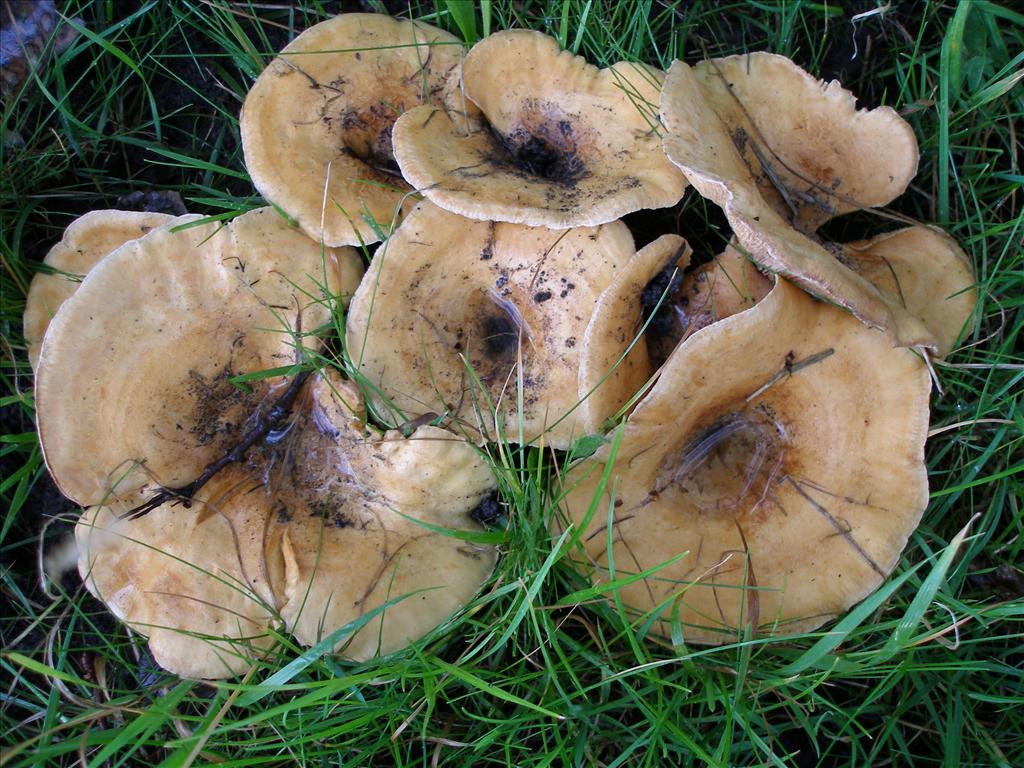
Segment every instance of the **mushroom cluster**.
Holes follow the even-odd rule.
[[[918,166],[914,132],[890,109],[859,111],[839,83],[821,84],[784,58],[760,53],[659,70],[626,61],[600,70],[538,32],[500,31],[465,51],[456,38],[429,25],[371,14],[344,14],[302,32],[260,75],[242,107],[240,136],[255,188],[299,225],[295,229],[273,208],[257,209],[219,227],[204,220],[96,212],[72,225],[33,284],[24,318],[36,376],[38,427],[47,465],[61,491],[85,508],[76,533],[84,582],[117,616],[148,637],[158,663],[183,676],[235,675],[271,645],[275,625],[309,646],[329,638],[337,652],[356,660],[394,651],[430,632],[474,595],[492,571],[497,551],[478,542],[475,508],[497,487],[485,457],[493,440],[568,449],[583,436],[615,431],[594,455],[578,461],[563,474],[553,526],[579,528],[579,565],[656,633],[716,644],[746,633],[808,631],[868,594],[893,568],[928,499],[923,453],[931,383],[923,357],[949,354],[974,312],[973,276],[964,254],[944,233],[920,225],[845,245],[823,242],[817,230],[841,213],[886,204],[905,189]],[[697,264],[682,232],[669,232],[637,251],[624,214],[679,204],[688,185],[723,208],[734,233],[729,247],[709,263]],[[379,240],[365,273],[357,250]]]

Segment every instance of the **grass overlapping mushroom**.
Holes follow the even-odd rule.
[[[444,430],[424,425],[409,438],[366,431],[358,393],[346,382],[321,375],[310,382],[300,373],[319,346],[318,331],[330,322],[333,303],[352,293],[363,270],[352,248],[322,250],[268,207],[242,215],[224,228],[209,224],[179,230],[165,226],[127,244],[100,261],[53,319],[43,342],[36,387],[41,440],[52,476],[66,495],[89,508],[77,528],[81,572],[91,590],[151,642],[154,656],[168,669],[186,676],[219,677],[240,671],[269,642],[268,627],[277,619],[302,642],[311,644],[365,615],[373,619],[360,633],[338,638],[339,649],[358,659],[400,647],[431,629],[476,590],[493,565],[493,551],[417,526],[416,519],[441,528],[479,529],[468,515],[494,484],[477,451]],[[400,599],[417,592],[413,611]],[[184,217],[177,224],[198,224],[200,217]],[[396,602],[384,616],[378,609],[391,599]],[[233,382],[255,375],[244,390]],[[449,564],[440,572],[432,568],[440,558]]]
[[[923,451],[928,419],[928,369],[908,346],[947,355],[974,309],[973,276],[956,244],[936,230],[916,227],[828,249],[815,234],[826,221],[844,212],[886,204],[903,190],[918,166],[914,132],[890,110],[855,112],[851,95],[834,83],[823,87],[782,57],[763,55],[673,65],[669,75],[626,61],[600,71],[540,33],[508,30],[480,41],[464,58],[455,38],[424,24],[353,13],[316,25],[292,41],[258,79],[244,105],[240,134],[255,187],[298,220],[299,233],[270,208],[247,213],[222,229],[185,217],[128,243],[99,261],[47,329],[38,370],[39,429],[48,467],[62,491],[87,508],[77,531],[85,582],[117,615],[147,635],[159,663],[187,677],[237,674],[270,645],[276,621],[307,646],[331,635],[339,652],[357,660],[396,650],[428,632],[477,591],[494,566],[495,549],[474,544],[472,510],[496,485],[476,443],[499,439],[563,449],[626,418],[596,455],[571,466],[563,480],[564,524],[579,528],[579,567],[618,594],[641,625],[699,643],[813,628],[865,596],[892,569],[928,498]],[[679,202],[688,181],[725,209],[736,241],[708,265],[693,264],[684,232],[670,232],[637,252],[621,215]],[[321,345],[318,330],[341,319],[339,296],[353,294],[343,345],[351,381],[330,367],[310,374]],[[356,251],[329,246],[375,242],[416,188],[425,197],[377,250],[364,279]],[[853,313],[823,305],[781,276]]]

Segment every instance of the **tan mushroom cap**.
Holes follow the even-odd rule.
[[[584,433],[604,432],[616,416],[654,375],[657,365],[652,361],[646,337],[657,332],[648,325],[645,332],[645,293],[652,291],[650,298],[667,306],[677,298],[670,294],[670,284],[681,284],[683,271],[688,265],[692,250],[683,238],[675,235],[664,235],[638,251],[600,295],[583,338],[578,377],[581,421]],[[669,272],[664,289],[650,286],[658,276]]]
[[[463,429],[480,432],[482,439],[494,439],[499,428],[508,440],[533,442],[542,438],[546,445],[565,449],[582,431],[575,411],[580,347],[596,298],[634,253],[632,236],[622,222],[564,231],[467,220],[424,201],[410,214],[389,241],[377,253],[349,308],[347,348],[371,387],[380,388],[375,406],[395,423],[430,413],[449,415]],[[518,404],[519,371],[522,379],[522,411]]]
[[[394,431],[378,437],[365,428],[359,390],[333,373],[321,373],[306,384],[285,434],[252,450],[245,465],[232,465],[213,478],[190,508],[165,504],[142,518],[117,520],[110,508],[90,509],[76,530],[80,548],[80,569],[90,590],[135,629],[148,636],[156,660],[168,670],[187,677],[223,677],[243,671],[249,659],[270,643],[266,629],[279,618],[303,645],[312,645],[391,601],[357,632],[340,633],[335,646],[349,659],[360,660],[396,651],[431,631],[474,596],[493,568],[496,550],[437,531],[480,532],[469,514],[495,486],[489,469],[476,449],[445,430],[422,426],[407,440]]]
[[[769,293],[772,287],[772,281],[756,269],[756,265],[731,243],[721,254],[687,275],[682,286],[679,303],[682,328],[681,340],[684,340],[706,326],[752,307]]]
[[[844,244],[841,258],[847,266],[863,276],[886,294],[898,296],[902,305],[912,314],[922,320],[935,337],[938,357],[945,358],[960,338],[969,334],[974,326],[973,317],[978,295],[973,271],[969,259],[952,238],[936,228],[915,226],[880,235],[873,238]]]
[[[634,612],[658,616],[654,631],[667,637],[676,614],[686,641],[718,644],[736,639],[746,624],[763,634],[807,632],[866,596],[890,573],[928,501],[924,446],[927,433],[930,380],[925,366],[912,351],[890,347],[885,337],[779,279],[772,293],[755,307],[701,330],[681,345],[665,365],[658,382],[622,427],[615,462],[591,520],[585,520],[610,457],[611,443],[567,473],[565,506],[569,521],[584,528],[580,537],[595,584],[618,579],[679,559],[650,575],[618,588],[621,598]]]
[[[855,96],[837,81],[819,81],[786,57],[764,52],[701,61],[693,71],[713,108],[729,130],[746,164],[756,172],[758,187],[782,215],[796,213],[794,224],[804,232],[812,232],[831,218],[864,207],[884,206],[903,193],[918,171],[918,146],[912,127],[889,106],[858,111]],[[784,202],[770,175],[788,191],[789,203]]]
[[[723,207],[738,242],[748,254],[767,270],[788,277],[812,293],[847,309],[867,325],[886,330],[898,346],[937,348],[936,334],[902,304],[898,296],[890,294],[841,263],[821,244],[795,229],[762,194],[747,164],[737,150],[729,126],[720,119],[694,71],[683,62],[676,61],[670,69],[662,95],[662,116],[669,133],[664,142],[666,154],[681,168],[698,192]]]
[[[277,591],[285,624],[302,644],[311,645],[390,600],[398,600],[352,637],[342,638],[336,646],[347,659],[362,660],[396,651],[426,634],[473,597],[493,569],[497,550],[436,531],[480,531],[469,514],[496,485],[480,452],[445,429],[421,425],[407,440],[396,430],[372,440],[356,416],[343,405],[361,404],[356,386],[336,379],[315,382],[312,392],[312,423],[336,425],[334,434],[306,428],[299,439],[311,444],[298,446],[295,453],[311,460],[293,474],[293,492],[277,496],[288,505],[287,519],[276,515],[269,541],[279,541],[284,559],[284,584]]]
[[[164,505],[137,519],[121,519],[132,507],[145,501],[144,495],[128,495],[110,505],[88,508],[75,527],[80,573],[90,592],[107,605],[114,615],[148,638],[155,661],[163,668],[186,678],[220,678],[240,673],[249,665],[252,656],[271,644],[266,632],[273,618],[274,600],[266,572],[250,554],[261,542],[263,521],[246,518],[251,509],[219,503],[236,492],[240,476],[233,470],[213,479],[192,508]]]
[[[330,246],[372,243],[381,239],[368,218],[387,231],[409,189],[397,170],[391,148],[391,129],[396,118],[407,109],[439,99],[450,74],[458,67],[463,50],[456,37],[422,22],[400,20],[377,14],[349,13],[312,26],[292,41],[259,77],[246,97],[239,122],[246,165],[258,191],[297,219],[304,232]]]
[[[610,222],[634,210],[672,206],[681,198],[686,185],[683,176],[663,155],[657,105],[664,74],[640,64],[621,62],[602,70],[559,48],[555,40],[538,32],[515,30],[494,34],[474,45],[463,66],[464,94],[482,110],[483,118],[448,113],[433,106],[410,110],[395,123],[394,152],[405,178],[438,206],[471,218],[559,228],[597,225]]]
[[[741,253],[731,246],[709,262],[684,275],[683,270],[688,266],[691,250],[683,238],[667,234],[640,250],[601,295],[584,338],[580,369],[581,416],[586,432],[601,432],[610,428],[612,420],[633,402],[644,385],[656,376],[659,368],[680,342],[707,325],[752,307],[770,291],[771,283]]]
[[[172,221],[173,217],[166,214],[115,210],[97,210],[85,214],[74,221],[67,227],[61,240],[47,254],[42,262],[54,272],[36,274],[32,279],[26,301],[24,316],[24,333],[31,367],[36,368],[43,337],[52,317],[79,286],[81,278],[103,257],[126,242],[143,236],[152,229]]]
[[[298,346],[315,347],[320,343],[310,335],[330,319],[332,296],[351,292],[361,268],[355,249],[324,249],[287,224],[273,209],[263,208],[242,215],[223,228],[211,223],[182,230],[160,229],[123,246],[95,266],[51,324],[42,346],[36,382],[37,420],[46,463],[61,492],[83,505],[101,504],[112,491],[131,493],[150,481],[174,488],[195,479],[204,466],[227,451],[245,430],[245,422],[281,382],[281,377],[251,381],[249,393],[230,382],[234,376],[292,365],[300,355]]]

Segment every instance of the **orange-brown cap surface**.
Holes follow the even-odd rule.
[[[407,439],[395,430],[374,437],[358,419],[362,408],[357,387],[336,377],[320,377],[311,387],[308,419],[293,450],[297,460],[275,498],[276,509],[268,539],[283,555],[283,580],[274,583],[284,623],[302,644],[311,645],[390,601],[397,601],[360,630],[340,638],[335,645],[347,658],[361,660],[393,652],[426,634],[473,597],[492,570],[496,559],[496,548],[460,538],[460,533],[481,531],[469,514],[496,485],[480,451],[447,430],[427,425],[418,427]]]
[[[746,625],[761,634],[806,632],[843,611],[875,589],[894,566],[928,499],[924,444],[927,433],[930,380],[925,366],[913,352],[892,347],[884,336],[779,279],[772,293],[756,306],[697,332],[678,348],[663,368],[657,383],[621,428],[621,437],[566,473],[567,521],[582,527],[582,555],[596,584],[622,578],[620,597],[636,614],[657,616],[655,631],[668,637],[671,623],[678,620],[685,641],[717,644],[738,639]],[[630,575],[657,568],[645,578],[630,581]],[[596,511],[587,518],[596,495]]]
[[[67,299],[77,288],[82,278],[99,260],[124,243],[142,236],[154,228],[170,222],[174,218],[166,214],[115,210],[96,210],[81,216],[68,226],[61,240],[47,254],[42,262],[53,272],[40,272],[33,277],[26,300],[24,316],[24,332],[31,366],[36,367],[44,334],[52,318]]]
[[[602,70],[567,52],[561,52],[555,40],[538,32],[515,30],[494,34],[477,43],[466,57],[462,75],[465,94],[482,111],[482,116],[454,114],[435,107],[420,107],[403,115],[395,125],[394,152],[405,178],[438,206],[471,218],[559,228],[590,226],[610,222],[633,210],[671,206],[682,197],[686,181],[660,149],[661,131],[656,107],[664,74],[645,65],[621,62]]]
[[[825,82],[817,80],[786,57],[764,52],[700,61],[693,70],[714,111],[728,127],[738,150],[754,173],[760,191],[784,215],[794,215],[794,224],[803,231],[812,232],[830,218],[864,207],[883,206],[903,193],[917,172],[918,145],[911,126],[889,107],[858,111],[855,97],[837,81]]]
[[[736,147],[750,139],[734,135],[731,126],[721,118],[702,84],[703,78],[684,62],[676,61],[670,69],[662,95],[662,117],[668,131],[664,144],[667,155],[681,168],[698,192],[723,207],[741,248],[766,269],[788,277],[812,293],[847,309],[868,325],[886,330],[899,346],[938,348],[936,333],[902,304],[898,296],[887,292],[885,286],[877,286],[839,261],[818,241],[798,230],[779,211],[777,201],[766,199],[752,169]]]
[[[234,377],[295,364],[301,348],[319,345],[313,333],[329,320],[334,296],[352,291],[360,266],[354,249],[322,249],[288,224],[271,208],[263,208],[241,215],[225,227],[209,224],[178,230],[161,228],[125,245],[96,265],[51,323],[43,344],[36,379],[37,419],[45,460],[60,490],[83,506],[102,503],[112,491],[128,493],[149,482],[175,488],[195,479],[205,465],[222,455],[245,430],[247,420],[281,383],[281,376],[252,380],[247,388],[234,385]]]
[[[420,204],[376,255],[351,304],[347,328],[347,348],[371,387],[380,390],[375,405],[394,423],[432,413],[453,418],[467,430],[479,431],[484,439],[494,439],[499,428],[508,440],[534,442],[542,437],[546,445],[563,448],[582,433],[575,413],[580,345],[598,295],[634,253],[632,237],[623,223],[560,231],[511,224],[472,221],[447,212],[426,201]]]
[[[768,294],[772,287],[772,281],[757,270],[752,261],[742,254],[733,242],[717,257],[687,275],[683,283],[678,303],[679,309],[680,340],[687,338],[706,326],[750,308]]]
[[[662,364],[680,342],[702,328],[751,307],[769,292],[772,283],[732,246],[710,262],[684,274],[691,252],[686,240],[676,235],[665,235],[639,251],[601,295],[584,338],[579,377],[583,426],[587,432],[600,432],[609,428],[612,420],[632,403],[645,383],[653,379]]]
[[[579,369],[580,416],[584,432],[593,433],[607,430],[610,421],[624,408],[654,374],[660,363],[652,359],[650,343],[659,336],[660,329],[651,314],[664,308],[669,310],[676,300],[692,250],[684,239],[675,235],[664,235],[637,252],[599,296],[584,334]]]
[[[902,306],[925,324],[935,337],[938,357],[944,358],[951,352],[958,339],[971,333],[977,296],[974,273],[968,258],[952,238],[937,228],[915,226],[880,235],[870,239],[842,244],[842,257],[846,265],[888,294],[898,296]]]
[[[220,678],[243,672],[254,655],[271,644],[266,630],[274,616],[274,599],[261,556],[264,520],[251,518],[251,509],[221,503],[237,493],[244,478],[233,470],[215,478],[191,507],[164,505],[135,520],[124,516],[132,507],[145,501],[144,495],[127,494],[118,501],[86,509],[74,530],[79,552],[79,571],[90,592],[107,605],[115,616],[149,639],[150,648],[158,665],[187,678]],[[247,490],[254,484],[250,480],[242,489]]]
[[[312,26],[292,41],[258,78],[243,104],[240,126],[246,165],[259,192],[297,219],[304,232],[330,246],[377,242],[379,229],[387,232],[409,187],[398,172],[391,148],[391,128],[402,111],[438,100],[448,78],[459,64],[463,49],[455,37],[430,25],[375,14],[349,13]]]
[[[440,428],[423,426],[407,438],[394,431],[379,436],[366,429],[359,391],[350,383],[327,371],[307,381],[286,429],[253,449],[242,464],[231,465],[213,478],[189,508],[168,503],[137,519],[117,519],[128,504],[90,509],[77,527],[81,571],[90,590],[136,630],[148,636],[156,660],[168,670],[187,677],[224,677],[242,671],[254,656],[269,645],[268,626],[278,620],[305,646],[333,635],[336,650],[355,661],[393,652],[424,636],[472,598],[492,570],[496,557],[495,548],[468,539],[481,528],[469,515],[495,484],[482,455],[465,441]]]

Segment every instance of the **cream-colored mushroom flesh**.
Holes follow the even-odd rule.
[[[971,333],[977,296],[974,273],[968,258],[952,238],[936,228],[917,226],[895,231],[869,239],[843,244],[841,258],[845,264],[889,295],[896,295],[906,310],[923,322],[936,338],[938,358],[947,357],[959,338]]]
[[[698,192],[723,207],[740,247],[765,269],[788,277],[810,292],[847,309],[868,325],[886,330],[899,346],[937,348],[937,335],[902,304],[898,296],[886,292],[885,286],[877,286],[839,261],[820,243],[795,229],[762,194],[751,169],[738,151],[730,126],[720,118],[694,70],[684,63],[676,60],[670,69],[662,95],[662,117],[668,131],[664,144],[667,155],[681,168]]]
[[[404,177],[438,206],[471,218],[559,228],[590,226],[610,222],[634,210],[671,206],[682,197],[686,181],[660,149],[661,131],[656,107],[664,74],[643,65],[621,62],[602,70],[567,52],[561,52],[555,40],[538,32],[516,30],[494,34],[477,43],[466,57],[463,72],[464,93],[482,111],[482,118],[450,113],[436,107],[421,107],[407,112],[395,123],[394,152]]]
[[[566,519],[582,529],[580,555],[595,583],[622,580],[616,591],[637,616],[656,616],[655,631],[667,637],[677,621],[687,642],[722,643],[739,638],[747,625],[760,634],[808,632],[869,594],[891,570],[928,502],[927,475],[924,459],[930,380],[925,366],[913,352],[892,347],[882,333],[866,328],[844,312],[815,301],[782,279],[758,305],[697,332],[679,347],[665,365],[655,387],[630,415],[616,439],[568,472],[564,482]],[[650,574],[634,581],[630,576],[650,569]]]
[[[100,504],[112,493],[129,493],[149,483],[176,488],[197,478],[204,466],[227,452],[244,433],[254,415],[283,385],[282,377],[258,378],[238,387],[234,377],[293,365],[302,356],[301,349],[320,344],[313,334],[330,319],[332,297],[351,292],[360,267],[355,249],[323,250],[268,207],[242,215],[225,227],[209,224],[182,229],[160,229],[123,246],[96,265],[51,323],[42,347],[36,381],[37,419],[45,460],[60,490],[82,505]]]
[[[141,237],[154,228],[165,224],[174,218],[166,214],[113,210],[100,210],[90,212],[73,221],[65,231],[61,241],[48,252],[42,263],[54,271],[37,273],[32,279],[26,299],[24,318],[24,332],[30,363],[34,369],[37,365],[43,337],[51,319],[71,294],[77,289],[82,277],[103,257],[126,242]]]
[[[917,172],[918,146],[912,127],[889,107],[858,111],[855,96],[836,81],[818,81],[785,56],[761,52],[702,61],[693,70],[712,107],[730,131],[734,144],[754,174],[760,190],[782,215],[793,215],[796,227],[811,233],[830,218],[862,208],[885,205],[904,192]]]
[[[670,313],[683,281],[683,271],[689,263],[691,249],[684,239],[675,235],[665,235],[638,251],[600,295],[589,322],[583,340],[579,369],[580,416],[584,433],[602,432],[654,374],[659,364],[652,359],[650,344],[656,344],[661,332],[662,307]]]
[[[561,232],[512,224],[470,221],[425,202],[420,204],[376,255],[351,304],[347,328],[347,348],[371,386],[379,391],[376,408],[395,424],[430,414],[450,417],[463,429],[479,433],[481,439],[495,439],[498,428],[508,440],[538,441],[562,449],[582,434],[577,412],[577,373],[583,336],[598,296],[634,253],[632,237],[622,222]]]
[[[424,636],[471,599],[492,570],[496,556],[494,547],[474,543],[458,535],[481,531],[470,514],[495,485],[479,451],[444,429],[423,425],[407,439],[395,431],[379,436],[366,430],[359,390],[334,374],[321,374],[307,381],[286,425],[249,452],[244,463],[227,467],[205,486],[190,507],[167,504],[137,519],[119,518],[131,504],[90,509],[77,527],[81,571],[90,590],[136,630],[148,636],[156,660],[168,670],[187,677],[223,677],[237,673],[270,642],[266,629],[280,617],[302,645],[311,645],[333,634],[337,651],[356,661],[395,651]]]
[[[331,246],[377,242],[379,229],[387,232],[409,187],[399,173],[392,151],[391,128],[399,115],[415,106],[439,101],[447,79],[459,65],[463,49],[455,37],[427,24],[374,14],[346,13],[309,28],[283,49],[254,83],[241,111],[240,128],[246,165],[258,191],[293,216],[308,235]]]

